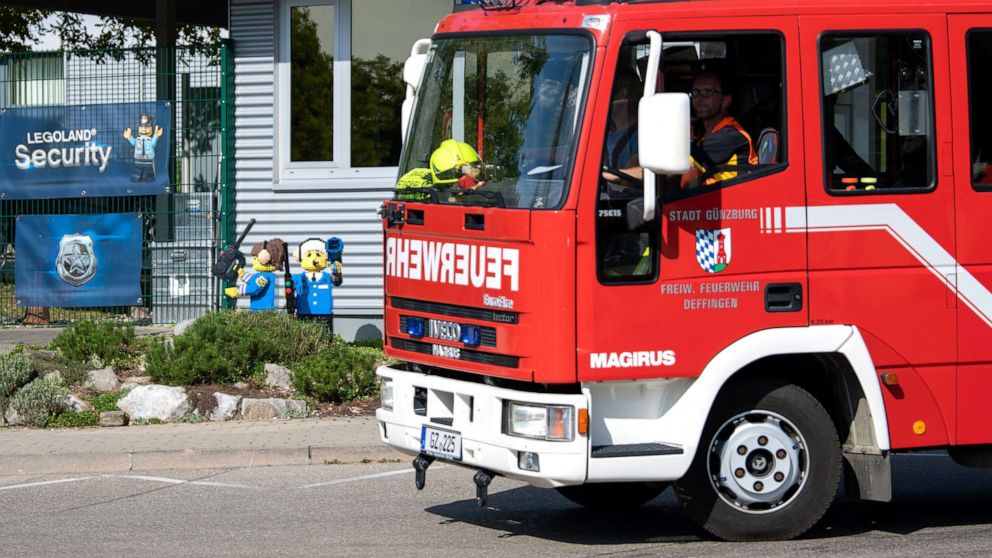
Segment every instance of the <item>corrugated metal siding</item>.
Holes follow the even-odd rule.
[[[334,181],[328,181],[327,191],[299,193],[273,190],[275,156],[273,141],[275,133],[275,54],[278,37],[277,4],[274,0],[231,0],[230,22],[235,61],[235,184],[238,231],[242,230],[250,218],[258,220],[246,240],[245,252],[251,244],[279,236],[294,246],[309,237],[339,236],[345,243],[344,261],[345,273],[344,285],[334,291],[335,314],[341,316],[382,316],[382,240],[381,225],[375,213],[381,201],[391,195],[389,179],[367,188],[341,187],[336,191]],[[294,262],[294,273],[300,270]],[[247,306],[247,300],[238,303]]]

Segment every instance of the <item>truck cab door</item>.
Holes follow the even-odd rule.
[[[989,243],[988,218],[992,213],[992,132],[987,123],[992,121],[992,107],[985,96],[992,83],[987,69],[992,62],[992,14],[950,15],[948,19],[952,97],[956,101],[953,105],[955,198],[957,250],[958,374],[957,401],[958,444],[992,444],[992,416],[988,411],[988,402],[992,396],[992,295],[992,248]]]
[[[578,368],[580,381],[696,376],[719,351],[750,333],[773,327],[807,325],[806,243],[804,227],[787,228],[786,213],[803,209],[804,204],[797,20],[789,17],[735,18],[731,21],[688,20],[632,21],[618,18],[613,31],[625,40],[610,42],[602,82],[613,86],[602,88],[596,102],[596,119],[603,133],[590,143],[590,168],[586,169],[579,209],[578,269],[584,270],[578,282]],[[658,217],[645,223],[641,218],[643,196],[636,179],[606,179],[618,170],[630,174],[639,171],[629,143],[638,137],[629,127],[640,91],[631,94],[646,66],[647,44],[643,36],[648,29],[661,32],[665,45],[660,79],[661,91],[691,93],[696,74],[717,67],[726,68],[725,94],[756,151],[764,144],[761,160],[750,165],[744,160],[731,177],[683,189],[681,176],[658,176],[661,204]],[[718,95],[711,88],[696,95]]]
[[[956,334],[954,195],[955,183],[951,168],[951,131],[945,15],[941,14],[900,14],[897,24],[889,15],[801,17],[807,173],[810,311],[813,324],[850,324],[858,327],[879,373],[896,372],[900,385],[883,387],[893,448],[942,445],[954,439]]]

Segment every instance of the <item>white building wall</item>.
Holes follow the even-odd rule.
[[[258,221],[245,241],[246,246],[275,237],[283,238],[293,247],[309,237],[339,236],[344,242],[344,284],[334,290],[335,330],[347,339],[379,336],[382,329],[382,233],[376,210],[382,200],[391,197],[392,179],[344,183],[330,179],[318,186],[308,181],[305,191],[295,191],[284,183],[276,186],[277,174],[274,142],[277,128],[276,53],[279,5],[277,0],[230,0],[230,34],[233,44],[235,80],[235,178],[237,228],[239,233],[252,217]],[[300,270],[297,263],[293,262],[294,273]]]

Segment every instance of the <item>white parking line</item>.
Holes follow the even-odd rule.
[[[253,486],[239,484],[202,481],[195,481],[157,477],[134,475],[121,476],[121,478],[165,483],[174,485],[185,484],[226,488],[230,488],[253,489]]]
[[[298,487],[302,489],[333,485],[354,482],[404,474],[413,473],[415,469],[411,468],[406,469],[381,473],[365,475],[361,476],[334,480],[326,482],[310,484]],[[444,469],[448,467],[442,465],[434,467],[430,470]]]
[[[46,481],[14,485],[4,486],[0,487],[0,491],[7,490],[40,486],[72,482],[85,481],[94,477],[81,477],[83,478],[59,479],[61,480]]]

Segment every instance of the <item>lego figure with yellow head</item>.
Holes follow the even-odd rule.
[[[283,260],[287,246],[283,239],[276,238],[255,244],[252,249],[252,270],[247,272],[243,269],[238,269],[238,286],[225,289],[225,294],[229,297],[250,296],[250,311],[266,311],[275,309],[275,284],[276,276],[274,272],[278,269]]]
[[[342,261],[343,243],[337,236],[325,241],[318,238],[310,238],[301,243],[295,256],[304,271],[293,275],[293,284],[297,299],[297,315],[300,319],[322,321],[326,322],[330,331],[333,332],[333,301],[332,288],[342,285],[343,271]],[[330,273],[324,271],[330,267]]]
[[[155,178],[155,149],[159,139],[164,133],[162,128],[155,125],[153,117],[148,114],[140,114],[136,138],[132,134],[132,128],[124,129],[123,136],[134,148],[133,158],[135,167],[135,173],[130,179],[135,182],[153,182]]]

